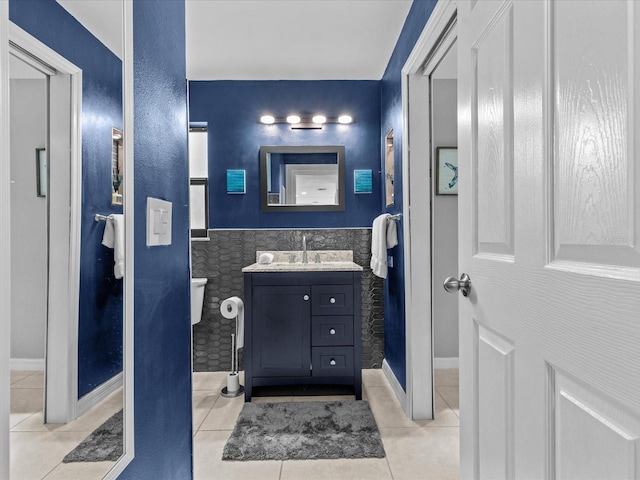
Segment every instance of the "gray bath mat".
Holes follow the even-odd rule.
[[[385,453],[373,415],[366,401],[245,403],[232,433],[223,451],[223,460],[257,460],[320,459],[385,457]]]
[[[120,410],[94,431],[73,450],[63,458],[63,463],[80,462],[116,461],[123,455],[123,411]]]

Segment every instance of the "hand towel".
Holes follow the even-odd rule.
[[[381,278],[386,278],[388,273],[387,260],[387,249],[392,248],[397,245],[397,231],[396,222],[390,219],[391,214],[382,214],[374,220],[372,228],[372,242],[371,249],[372,255],[370,265],[372,270],[375,275]]]
[[[120,214],[111,214],[105,223],[105,230],[103,236],[102,244],[107,247],[114,249],[114,275],[116,279],[123,278],[125,269],[124,262],[124,247],[125,243],[124,234],[124,215]]]

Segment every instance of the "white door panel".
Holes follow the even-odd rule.
[[[479,398],[478,412],[479,420],[479,460],[480,474],[481,478],[500,479],[509,479],[514,477],[514,453],[513,446],[514,422],[513,415],[514,393],[514,359],[515,355],[513,343],[490,330],[479,323],[477,327],[478,337],[478,350],[477,355]]]
[[[476,220],[477,252],[481,253],[513,255],[513,154],[511,129],[512,107],[512,60],[511,56],[512,38],[512,10],[510,6],[500,9],[488,23],[485,30],[480,31],[472,48],[474,65],[473,82],[473,95],[475,99],[472,113],[474,145],[473,149],[476,192],[477,219]]]
[[[610,398],[605,397],[593,389],[577,382],[563,372],[551,369],[554,386],[552,390],[554,407],[551,418],[552,422],[551,428],[555,429],[556,479],[606,479],[610,480],[635,478],[640,464],[640,422],[622,409]]]
[[[592,264],[640,267],[638,234],[640,225],[638,188],[640,171],[633,168],[634,142],[631,135],[637,129],[633,90],[635,62],[632,18],[637,17],[635,2],[609,1],[604,9],[601,2],[585,2],[578,10],[569,2],[554,2],[549,12],[552,29],[553,87],[554,166],[553,177],[554,189],[553,228],[555,249],[553,259]],[[607,24],[607,34],[596,34],[603,24]]]
[[[635,120],[640,107],[640,6],[632,1],[589,2],[520,0],[512,2],[459,2],[459,253],[459,269],[471,276],[471,295],[460,298],[460,360],[461,478],[640,478],[640,256],[639,252],[640,164],[634,149],[640,138],[640,127]]]

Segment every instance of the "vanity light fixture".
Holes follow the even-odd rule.
[[[292,129],[322,129],[325,124],[349,124],[354,122],[353,118],[349,115],[342,115],[334,118],[328,117],[322,114],[304,115],[291,114],[285,117],[275,117],[271,115],[264,115],[260,117],[260,123],[267,125],[278,124],[289,124]]]

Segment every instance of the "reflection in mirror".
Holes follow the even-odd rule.
[[[386,202],[386,206],[388,207],[394,204],[394,143],[393,130],[390,130],[385,139],[385,182]]]
[[[123,280],[119,278],[116,258],[125,254],[107,247],[107,228],[115,226],[114,216],[122,215],[124,158],[123,153],[122,12],[125,4],[120,0],[65,0],[34,2],[10,0],[10,71],[11,251],[12,264],[11,277],[11,365],[10,478],[103,478],[124,454],[123,415],[124,400],[123,357],[124,327]],[[49,164],[42,187],[46,187],[46,196],[38,196],[36,164],[32,152],[45,148]],[[82,444],[98,431],[103,429],[98,457]],[[94,221],[98,213],[106,221]]]
[[[344,146],[264,146],[260,148],[261,192],[262,211],[329,211],[344,210]]]
[[[116,128],[112,128],[112,158],[111,167],[112,197],[112,205],[123,205],[123,193],[124,157],[123,134],[121,131]]]

